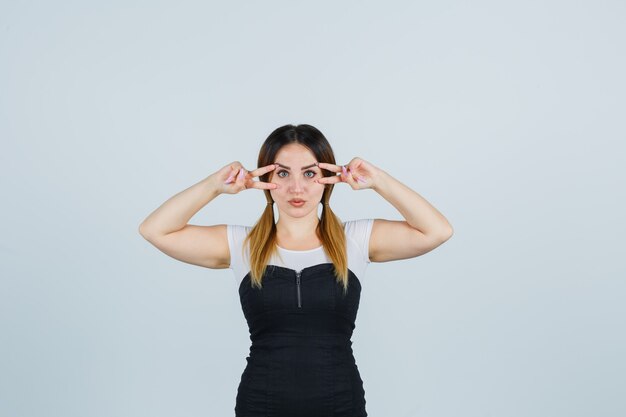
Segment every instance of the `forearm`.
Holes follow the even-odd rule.
[[[425,199],[416,192],[400,182],[386,172],[381,170],[373,189],[397,209],[406,220],[408,224],[426,235],[437,236],[449,236],[452,232],[452,227],[445,217]]]
[[[139,228],[139,233],[145,237],[150,236],[161,236],[182,229],[195,214],[203,207],[219,195],[218,189],[214,183],[214,177],[212,175],[182,191],[170,198],[148,216],[142,223]]]

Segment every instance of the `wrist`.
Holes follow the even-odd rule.
[[[214,198],[220,195],[222,190],[221,186],[217,182],[217,178],[215,174],[212,174],[201,181],[202,185],[205,190],[207,194]]]
[[[371,188],[375,191],[380,191],[381,188],[384,188],[386,182],[389,176],[388,173],[383,170],[378,169],[380,170],[379,171],[376,176],[373,184]]]

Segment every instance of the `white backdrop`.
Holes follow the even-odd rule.
[[[369,416],[411,417],[616,417],[626,415],[624,236],[625,189],[625,3],[620,1],[397,1],[121,2],[38,1],[0,3],[0,108],[2,209],[0,261],[0,416],[116,417],[233,416],[236,391],[250,343],[232,272],[191,266],[164,255],[138,234],[139,223],[162,202],[236,159],[253,170],[260,146],[272,129],[288,123],[311,123],[327,136],[341,165],[358,156],[383,169],[419,193],[446,216],[456,234],[437,250],[410,260],[369,264],[352,346],[363,379]],[[262,191],[219,196],[189,221],[194,224],[254,224],[266,204]],[[332,204],[342,220],[365,218],[403,219],[377,192],[337,185]]]

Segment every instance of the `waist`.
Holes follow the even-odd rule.
[[[275,367],[281,364],[299,369],[304,373],[307,368],[314,372],[314,369],[324,366],[338,367],[351,366],[355,364],[351,340],[339,337],[318,336],[307,337],[272,334],[252,341],[249,358],[257,365]]]
[[[309,312],[305,314],[289,310],[267,312],[251,319],[248,322],[250,338],[253,342],[262,342],[275,339],[288,339],[292,340],[305,339],[313,342],[326,343],[346,342],[350,340],[355,326],[354,321],[342,315],[326,311],[320,311],[315,313]]]

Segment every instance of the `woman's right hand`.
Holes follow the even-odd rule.
[[[275,169],[277,165],[273,164],[262,167],[252,171],[247,171],[239,161],[234,161],[213,174],[215,176],[218,189],[220,193],[232,194],[236,194],[243,190],[252,188],[261,189],[266,189],[270,190],[278,188],[277,184],[260,181],[254,181],[253,178],[263,175],[268,172]]]

